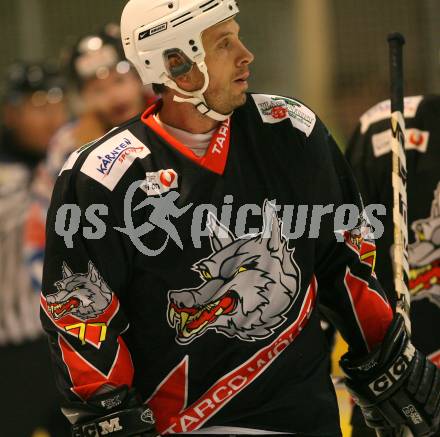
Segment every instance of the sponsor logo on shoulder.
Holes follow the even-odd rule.
[[[94,150],[88,157],[82,166],[81,171],[102,184],[112,191],[132,164],[136,158],[146,158],[151,152],[147,147],[128,130],[126,130],[110,138]]]
[[[371,125],[379,121],[384,120],[391,117],[391,107],[390,100],[386,100],[377,104],[364,113],[360,119],[361,127],[361,133],[364,134],[368,129]],[[404,118],[414,118],[420,103],[423,99],[423,96],[413,96],[411,97],[405,97],[404,102]]]
[[[316,122],[316,115],[308,108],[302,104],[292,99],[284,97],[268,95],[254,94],[252,96],[256,104],[262,118],[263,122],[271,124],[278,123],[289,118],[294,127],[305,133],[307,137],[310,135]]]
[[[164,23],[139,33],[139,41],[159,33],[165,31],[168,27],[168,23]]]
[[[426,153],[430,136],[429,131],[423,131],[414,128],[406,130],[405,141],[405,150],[415,150],[421,153]],[[375,157],[379,157],[391,152],[391,146],[392,136],[391,129],[372,135],[372,143],[374,155]]]
[[[141,184],[141,189],[145,192],[150,196],[159,195],[168,192],[173,189],[178,189],[178,175],[176,171],[172,169],[167,170],[161,170],[157,172],[147,172],[145,181]]]

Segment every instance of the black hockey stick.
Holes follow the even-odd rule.
[[[403,63],[402,48],[405,42],[404,37],[398,33],[392,33],[388,37],[390,56],[391,98],[392,162],[393,210],[394,234],[393,259],[394,271],[394,280],[397,297],[397,312],[401,313],[405,320],[409,333],[411,328],[409,318],[410,298],[408,287],[409,268],[408,259],[408,235],[407,212],[407,177],[405,147],[404,95],[403,90]]]
[[[391,101],[391,124],[392,138],[391,142],[392,156],[393,215],[394,231],[393,261],[395,290],[397,295],[396,312],[400,313],[404,319],[407,330],[411,333],[411,325],[409,316],[410,304],[410,296],[408,288],[409,267],[408,260],[408,233],[407,210],[407,176],[405,146],[405,131],[404,108],[403,58],[402,49],[406,39],[399,33],[393,33],[388,36],[390,63]],[[408,436],[412,435],[408,428],[393,432],[395,436]]]

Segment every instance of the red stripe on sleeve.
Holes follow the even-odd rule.
[[[106,384],[116,387],[123,385],[127,385],[131,387],[133,381],[134,369],[130,354],[126,345],[121,337],[118,338],[118,347],[113,365],[107,375],[103,373],[86,360],[59,334],[59,344],[62,354],[63,360],[68,369],[72,384],[71,390],[81,398],[85,400],[92,396],[102,385]]]
[[[366,344],[369,350],[372,350],[377,344],[381,343],[393,318],[393,312],[388,302],[377,292],[373,289],[369,287],[368,282],[357,277],[352,274],[349,268],[347,268],[344,280],[344,283],[349,296],[358,325],[361,331]]]

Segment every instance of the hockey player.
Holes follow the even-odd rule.
[[[23,248],[30,235],[25,230],[25,219],[30,200],[30,185],[35,173],[35,168],[44,157],[50,137],[66,120],[67,115],[64,96],[64,84],[56,68],[46,64],[17,62],[8,68],[5,84],[5,93],[1,104],[2,114],[2,125],[0,131],[0,375],[0,388],[2,393],[7,393],[8,402],[2,402],[0,435],[30,437],[37,428],[49,429],[61,437],[64,423],[64,431],[68,432],[68,423],[59,411],[57,393],[53,386],[46,340],[43,335],[38,316],[39,294],[32,286]],[[31,385],[40,398],[37,404],[28,391]]]
[[[153,98],[153,93],[143,89],[142,84],[135,70],[125,59],[120,37],[120,27],[113,23],[107,23],[99,32],[83,35],[71,49],[66,62],[73,105],[77,112],[77,117],[62,127],[51,140],[46,159],[38,167],[31,188],[33,199],[27,218],[27,228],[32,229],[33,238],[26,241],[26,250],[28,264],[32,273],[32,278],[35,289],[41,290],[41,280],[45,241],[44,231],[48,207],[57,176],[68,156],[79,146],[102,136],[111,129],[134,117],[144,109],[146,100]]]
[[[328,354],[316,307],[317,293],[321,304],[351,346],[342,363],[350,385],[373,425],[386,431],[407,424],[417,436],[435,431],[438,425],[440,377],[435,367],[411,345],[400,317],[394,315],[372,271],[372,257],[359,256],[373,250],[372,242],[363,241],[364,227],[357,212],[350,226],[337,226],[333,209],[351,203],[354,210],[362,208],[349,168],[321,121],[305,105],[286,97],[246,93],[252,55],[240,40],[235,0],[130,0],[122,15],[122,38],[127,57],[135,64],[144,82],[162,85],[163,100],[147,109],[144,114],[70,156],[59,176],[48,217],[48,238],[43,281],[41,318],[50,338],[59,389],[67,396],[63,410],[73,425],[74,435],[146,435],[195,432],[201,434],[295,434],[305,436],[339,436],[340,432],[337,405],[328,370]],[[289,215],[298,210],[297,218],[303,218],[304,205],[313,217],[307,233],[292,229]]]
[[[433,363],[440,368],[440,336],[434,334],[440,325],[440,158],[438,123],[440,116],[440,96],[414,96],[405,98],[406,144],[408,179],[408,204],[410,280],[409,285],[412,301],[411,306],[412,340],[415,346],[430,358]],[[389,176],[391,165],[391,133],[389,124],[390,102],[384,101],[369,109],[361,118],[347,151],[347,158],[353,169],[365,202],[382,204],[386,206],[386,214],[383,219],[385,230],[384,236],[377,240],[377,263],[376,272],[390,300],[396,299],[393,290],[393,275],[391,255],[393,240],[393,225],[392,210],[393,196]],[[365,427],[360,412],[356,411],[353,417],[353,435],[374,435],[373,431]]]

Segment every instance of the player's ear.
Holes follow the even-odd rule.
[[[204,84],[204,76],[197,66],[193,65],[192,69],[187,73],[183,74],[179,76],[174,79],[177,85],[182,89],[189,92],[198,90],[202,88]]]
[[[174,79],[174,80],[178,86],[180,88],[186,91],[189,91],[191,87],[191,81],[188,75],[189,74],[184,74]]]

